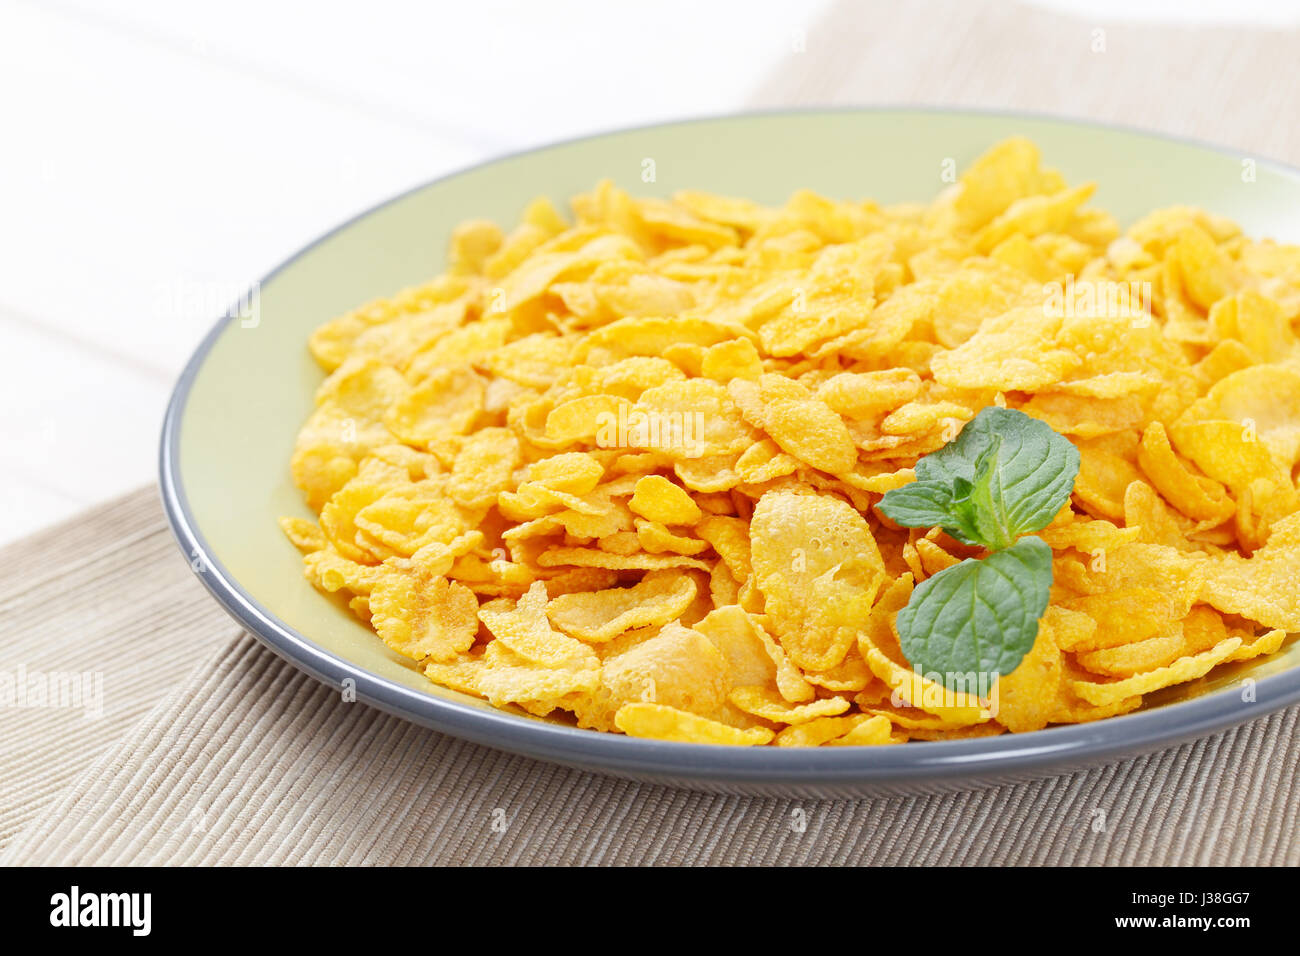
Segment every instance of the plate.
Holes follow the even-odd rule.
[[[567,142],[499,159],[424,185],[370,210],[319,239],[270,274],[215,326],[186,366],[168,408],[161,444],[161,484],[166,511],[182,551],[212,594],[246,629],[283,657],[327,684],[354,689],[358,699],[427,727],[501,749],[581,768],[683,786],[732,792],[819,797],[957,789],[1060,772],[1169,746],[1263,715],[1300,698],[1300,641],[1274,657],[1218,670],[1208,679],[1171,689],[1137,713],[1095,723],[992,738],[859,748],[734,748],[655,741],[587,731],[493,708],[480,700],[432,685],[337,602],[315,591],[302,575],[300,556],[276,525],[279,515],[313,516],[289,478],[290,453],[323,374],[307,353],[306,337],[318,324],[369,299],[415,284],[440,272],[452,226],[475,216],[511,225],[529,200],[541,193],[563,201],[605,177],[639,194],[666,196],[679,189],[702,189],[778,203],[801,186],[835,197],[870,197],[886,202],[929,199],[945,186],[944,171],[963,167],[992,144],[1012,134],[1031,137],[1069,182],[1098,181],[1095,203],[1127,223],[1159,205],[1191,204],[1233,218],[1250,234],[1300,242],[1300,171],[1238,153],[1130,130],[1037,116],[939,110],[873,109],[749,114],[638,128]]]

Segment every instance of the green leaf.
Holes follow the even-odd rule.
[[[886,515],[898,524],[907,527],[923,527],[946,526],[954,520],[953,511],[954,489],[952,483],[941,481],[926,482],[918,480],[888,492],[883,497],[879,506]]]
[[[956,440],[918,461],[916,471],[918,480],[951,482],[958,476],[976,484],[981,462],[990,462],[989,499],[985,505],[993,510],[1010,539],[1044,528],[1067,501],[1079,469],[1079,451],[1064,437],[1043,422],[1016,410],[991,406],[984,409],[965,426]]]
[[[977,544],[996,550],[1009,546],[1014,540],[1006,529],[1000,505],[1000,476],[997,470],[996,447],[992,447],[977,462],[974,482],[961,477],[953,479],[954,494],[952,508],[956,526],[944,528],[967,544]]]
[[[915,589],[906,607],[898,614],[897,625],[902,652],[914,671],[954,690],[969,676],[1011,674],[1037,639],[1039,620],[1047,606],[1052,579],[1052,549],[1041,539],[1031,535],[982,559],[967,559],[932,576]]]
[[[1021,535],[1045,528],[1068,499],[1078,473],[1079,457],[1076,447],[1046,424],[1019,411],[992,406],[984,409],[964,427],[957,439],[918,461],[915,483],[888,492],[879,503],[883,513],[900,525],[911,527],[941,527],[964,543],[981,545],[995,551],[1007,547]]]

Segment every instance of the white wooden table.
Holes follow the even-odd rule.
[[[110,5],[84,0],[0,0],[0,416],[0,544],[153,479],[160,418],[173,380],[190,351],[219,315],[251,283],[328,227],[402,189],[491,155],[604,129],[742,108],[767,72],[801,50],[801,38],[833,0],[670,0],[623,4],[591,0],[314,3],[250,0],[194,5],[156,0],[124,0]],[[1046,5],[1104,16],[1166,16],[1295,21],[1295,3],[1215,0],[1174,5],[1151,0],[1039,0]]]

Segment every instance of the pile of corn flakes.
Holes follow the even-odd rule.
[[[835,201],[801,190],[780,207],[697,192],[637,200],[607,182],[572,200],[573,224],[544,199],[531,203],[513,232],[476,220],[455,230],[446,274],[327,322],[310,337],[310,351],[329,374],[298,440],[291,472],[320,521],[282,520],[316,587],[342,596],[387,645],[437,683],[515,710],[642,737],[747,745],[870,745],[1016,732],[1128,713],[1151,691],[1202,677],[1218,665],[1275,652],[1300,625],[1300,357],[1294,327],[1300,312],[1300,247],[1247,239],[1232,222],[1193,208],[1161,209],[1121,232],[1112,216],[1086,205],[1094,186],[1069,187],[1024,138],[999,143],[928,206]],[[1052,597],[1030,654],[988,694],[955,692],[910,669],[893,622],[918,583],[977,551],[940,531],[896,527],[875,508],[884,492],[910,482],[918,458],[947,444],[982,407],[1019,408],[1071,439],[1082,458],[1072,498],[1042,534],[1054,553]]]

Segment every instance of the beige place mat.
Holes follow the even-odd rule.
[[[156,489],[147,488],[100,507],[0,551],[0,672],[27,686],[23,707],[0,707],[0,849],[82,774],[96,757],[116,743],[214,648],[232,641],[241,629],[217,607],[183,561],[163,519]],[[40,706],[39,686],[63,706]]]
[[[151,662],[145,693],[122,671],[105,700],[139,709],[148,693],[166,695],[111,747],[93,749],[75,734],[51,736],[28,760],[10,760],[11,727],[0,728],[5,777],[21,766],[40,767],[54,755],[86,767],[37,811],[0,859],[0,864],[483,864],[520,863],[898,864],[1298,863],[1297,806],[1289,797],[1300,769],[1300,748],[1289,746],[1300,725],[1300,707],[1205,740],[1129,762],[1031,783],[962,794],[830,802],[761,799],[703,794],[587,774],[457,741],[352,702],[289,666],[248,636],[213,641],[233,628],[216,605],[201,594],[198,608],[165,639],[121,649]],[[175,548],[156,548],[166,531],[151,490],[89,516],[78,527],[89,538],[123,527],[119,515],[130,512],[135,535],[117,548],[63,549],[67,565],[96,580],[167,582],[166,590],[193,596],[197,587]],[[146,600],[140,584],[102,607],[114,610],[117,633],[146,632],[175,602]],[[165,649],[196,634],[206,637],[185,656]],[[66,573],[48,566],[41,574],[66,583]],[[166,691],[167,673],[181,679]]]
[[[1024,110],[1117,123],[1206,140],[1292,162],[1300,162],[1300,124],[1293,122],[1300,105],[1300,86],[1294,65],[1300,58],[1300,31],[1127,23],[1067,17],[1025,4],[998,0],[843,0],[794,43],[783,64],[754,92],[753,105],[766,107],[822,105],[917,104]]]
[[[1045,781],[957,795],[818,803],[706,795],[593,776],[462,743],[340,699],[243,636],[196,583],[165,531],[154,490],[142,491],[0,552],[0,670],[96,672],[102,674],[104,713],[93,720],[70,708],[0,709],[0,859],[9,863],[801,863],[1300,864],[1294,792],[1300,761],[1297,708],[1164,753]],[[1090,24],[1008,4],[921,0],[909,3],[843,3],[809,33],[755,97],[754,106],[854,103],[956,103],[1087,116],[1191,135],[1294,161],[1300,158],[1300,90],[1293,78],[1300,33]],[[1102,29],[1105,52],[1092,50]]]

